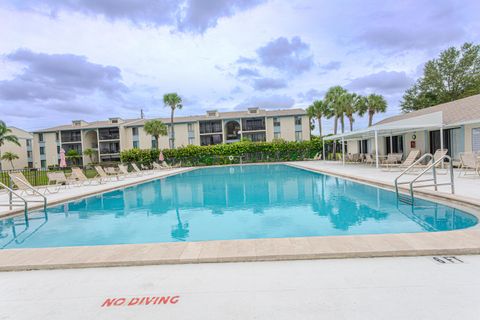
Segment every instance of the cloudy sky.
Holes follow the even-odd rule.
[[[453,1],[433,0],[376,1],[220,0],[0,0],[0,119],[12,125],[31,130],[69,122],[75,118],[90,121],[112,117],[137,118],[142,108],[147,117],[167,116],[169,112],[162,104],[163,93],[178,92],[184,100],[184,108],[177,115],[203,114],[206,110],[217,109],[223,111],[242,109],[251,106],[274,109],[281,108],[306,107],[314,99],[321,98],[329,86],[340,85],[360,94],[374,92],[383,94],[389,102],[388,112],[375,119],[398,113],[401,95],[421,74],[423,63],[449,46],[459,46],[465,41],[480,43],[480,2],[476,0]],[[355,128],[366,126],[365,119],[357,119]],[[324,121],[327,131],[331,128],[331,121]]]

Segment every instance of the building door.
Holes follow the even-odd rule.
[[[429,132],[430,144],[430,150],[429,150],[431,154],[434,154],[436,150],[441,149],[441,147],[440,130],[434,130],[436,131],[431,131]],[[447,154],[451,156],[451,138],[450,140],[451,134],[451,129],[444,129],[443,132],[443,147],[448,150]]]

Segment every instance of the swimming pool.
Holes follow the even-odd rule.
[[[425,200],[417,199],[415,208],[397,202],[393,192],[335,177],[300,169],[286,165],[266,165],[225,166],[198,169],[52,207],[46,211],[29,213],[28,226],[23,216],[0,220],[0,248],[18,248],[54,247],[189,241],[321,236],[448,231],[470,227],[478,222],[474,216],[460,210]]]

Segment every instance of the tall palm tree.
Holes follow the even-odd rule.
[[[318,121],[320,138],[321,137],[323,136],[322,131],[322,118],[331,113],[328,109],[328,104],[325,102],[321,100],[315,100],[307,109],[307,114],[308,114],[310,118],[314,118]]]
[[[344,106],[344,109],[345,115],[349,120],[350,127],[350,131],[353,131],[353,125],[354,119],[353,115],[363,109],[365,104],[366,99],[362,96],[355,93],[346,93],[342,98],[342,102]]]
[[[327,118],[334,118],[334,133],[336,136],[338,129],[338,120],[341,119],[342,131],[343,134],[344,130],[344,109],[342,100],[342,96],[348,92],[340,86],[334,86],[329,89],[326,94],[324,100],[327,105],[328,114],[327,112]],[[333,147],[333,153],[336,161],[336,144],[337,146],[336,140],[334,140]]]
[[[159,136],[168,136],[167,127],[162,121],[158,120],[150,120],[145,123],[144,127],[144,131],[148,134],[154,137],[156,142],[156,147],[158,150],[159,146]]]
[[[170,127],[171,131],[170,142],[170,147],[171,149],[175,148],[175,144],[174,143],[175,139],[174,130],[174,113],[176,109],[182,109],[183,105],[182,104],[182,98],[176,93],[168,93],[164,95],[163,99],[165,106],[167,106],[171,108],[171,116]]]
[[[383,96],[381,95],[375,94],[371,94],[366,97],[365,102],[361,107],[359,111],[359,115],[362,116],[366,113],[368,113],[369,119],[368,126],[372,126],[373,121],[373,117],[375,113],[385,112],[387,108],[387,103]]]
[[[7,127],[5,122],[1,120],[0,121],[0,149],[6,142],[10,142],[20,146],[20,144],[17,136],[11,134],[12,130]],[[0,163],[0,171],[2,170],[1,161]],[[1,155],[1,149],[0,151],[0,157]]]
[[[1,157],[0,159],[2,160],[9,161],[11,165],[12,169],[16,169],[14,167],[13,161],[19,159],[19,156],[17,154],[10,152],[5,152]]]
[[[334,86],[329,89],[326,94],[324,99],[328,107],[329,112],[327,116],[329,118],[334,118],[334,134],[337,134],[338,128],[338,120],[340,120],[342,127],[342,134],[344,131],[344,105],[343,96],[348,93],[345,89],[340,86]]]

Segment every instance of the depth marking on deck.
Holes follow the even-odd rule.
[[[437,263],[440,264],[458,264],[465,263],[464,261],[454,256],[435,256],[431,258]]]

